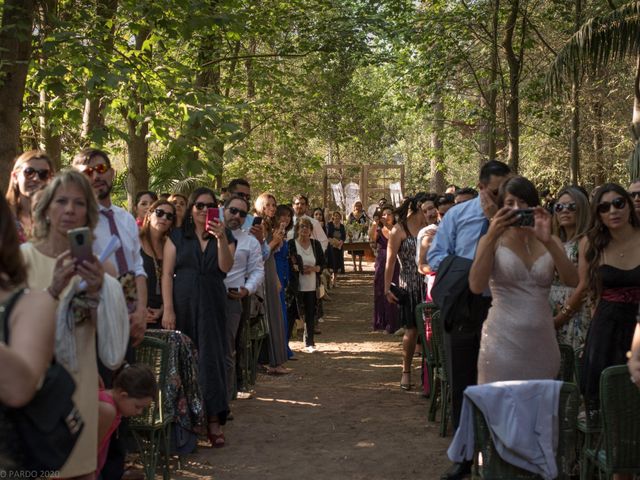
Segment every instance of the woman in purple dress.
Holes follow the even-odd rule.
[[[388,238],[395,221],[393,210],[392,206],[385,206],[379,211],[375,213],[380,217],[380,222],[372,222],[369,234],[369,239],[377,245],[377,254],[375,263],[374,286],[374,303],[373,326],[373,330],[381,330],[387,333],[395,332],[399,326],[398,317],[398,308],[396,304],[392,304],[387,301],[384,292],[384,278]],[[396,263],[394,269],[393,282],[398,284],[399,268],[398,263]]]

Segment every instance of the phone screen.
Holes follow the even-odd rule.
[[[253,221],[252,225],[255,226],[261,225],[263,218],[261,217],[255,217],[253,220]]]

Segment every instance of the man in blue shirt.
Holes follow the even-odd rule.
[[[432,271],[437,271],[442,261],[450,255],[462,257],[470,260],[474,258],[479,239],[487,230],[489,221],[498,210],[496,201],[500,187],[510,174],[509,166],[499,161],[493,160],[488,162],[481,168],[479,185],[480,195],[472,200],[456,205],[447,212],[440,225],[428,253],[428,262]],[[455,429],[458,425],[462,405],[464,388],[477,383],[477,362],[480,345],[481,325],[468,325],[468,319],[457,317],[454,321],[443,319],[446,324],[454,324],[450,331],[445,331],[445,348],[449,358],[446,366],[451,385],[452,397],[452,421]],[[440,478],[444,479],[461,479],[470,473],[471,462],[455,465]],[[490,299],[488,295],[481,317],[485,319],[490,303]]]

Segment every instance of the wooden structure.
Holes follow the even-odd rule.
[[[369,205],[376,204],[381,197],[389,199],[389,184],[399,182],[404,195],[404,165],[368,164],[332,164],[324,166],[323,189],[323,208],[336,207],[330,187],[330,183],[341,183],[343,187],[347,183],[353,182],[358,184],[360,188],[360,198],[366,210]]]

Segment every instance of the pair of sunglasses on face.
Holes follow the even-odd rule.
[[[82,173],[89,177],[90,177],[95,173],[102,174],[106,173],[109,169],[109,167],[105,164],[99,164],[93,167],[84,165],[86,166],[81,167],[81,169]]]
[[[154,211],[155,215],[159,218],[165,217],[166,216],[167,221],[171,221],[173,220],[175,216],[174,214],[170,212],[166,212],[165,210],[159,208]]]
[[[227,210],[233,215],[238,215],[242,218],[246,218],[248,214],[248,212],[243,210],[241,210],[235,207],[229,207]]]
[[[40,180],[44,181],[50,178],[51,172],[49,169],[36,169],[32,167],[27,167],[22,170],[23,175],[27,178],[30,179],[37,175]]]
[[[640,191],[635,191],[637,192],[628,192],[629,195],[634,199],[640,198]]]
[[[597,209],[598,213],[602,214],[610,212],[611,205],[617,210],[620,210],[624,208],[626,204],[626,199],[622,197],[618,197],[609,202],[603,202],[599,203]]]
[[[577,210],[576,203],[571,202],[573,203],[556,203],[554,207],[555,213],[559,213],[565,210],[569,212],[574,212]]]
[[[198,202],[194,204],[195,208],[199,211],[201,211],[206,208],[206,209],[211,208],[216,208],[217,206],[217,204],[213,203],[208,203]]]

